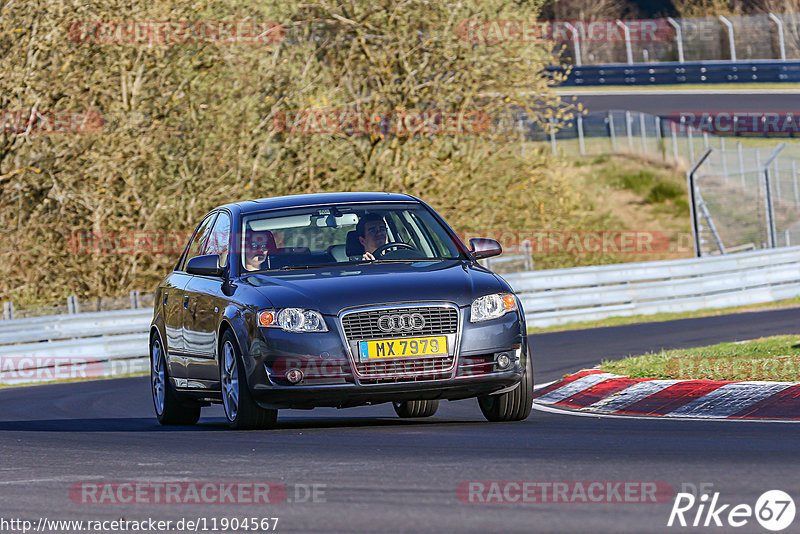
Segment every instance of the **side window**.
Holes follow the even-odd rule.
[[[223,267],[227,264],[227,260],[229,252],[229,248],[231,228],[231,223],[230,216],[224,212],[220,212],[211,232],[208,240],[203,250],[203,254],[218,254],[220,257],[219,266]]]
[[[198,226],[193,236],[190,241],[187,249],[181,262],[180,263],[179,270],[185,270],[186,263],[192,258],[202,254],[202,248],[211,230],[212,224],[217,214],[216,212],[206,217]]]

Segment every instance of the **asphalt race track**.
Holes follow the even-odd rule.
[[[227,431],[220,407],[206,409],[198,427],[160,427],[154,417],[147,377],[0,389],[0,517],[7,519],[143,519],[168,520],[254,516],[280,518],[277,532],[638,532],[700,530],[666,526],[672,503],[518,503],[488,504],[460,502],[455,491],[461,481],[667,481],[676,492],[684,485],[712,484],[722,503],[754,505],[760,493],[776,488],[800,497],[800,424],[596,418],[537,411],[524,423],[491,424],[484,422],[474,400],[444,403],[434,418],[409,422],[398,419],[389,405],[342,410],[281,411],[277,430],[245,432]],[[537,384],[556,379],[564,373],[597,363],[601,359],[665,348],[684,347],[777,334],[800,333],[800,308],[533,336]],[[284,484],[291,502],[268,505],[83,504],[70,498],[69,488],[81,482],[266,481]],[[317,502],[296,502],[311,484],[319,485]],[[764,531],[752,517],[740,532]]]
[[[588,112],[597,112],[609,110],[629,110],[664,116],[686,112],[793,112],[797,113],[800,94],[796,91],[762,90],[698,91],[687,90],[663,91],[656,88],[649,88],[638,91],[608,91],[598,88],[598,93],[590,92],[571,92],[566,89],[561,92],[564,103],[581,102]]]

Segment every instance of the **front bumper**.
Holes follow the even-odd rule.
[[[454,400],[494,393],[513,386],[521,380],[527,346],[527,338],[520,313],[510,313],[499,319],[475,324],[468,322],[468,309],[460,311],[459,341],[455,347],[455,369],[446,376],[419,376],[394,379],[368,380],[361,379],[353,373],[352,355],[347,351],[336,317],[325,317],[329,331],[325,333],[298,334],[275,329],[261,329],[260,336],[252,342],[246,362],[248,381],[253,398],[264,408],[282,409],[286,408],[347,407],[396,401],[445,399]],[[504,351],[512,356],[512,365],[502,370],[495,363],[495,355]],[[291,367],[303,371],[303,381],[293,385],[285,379],[285,374]]]

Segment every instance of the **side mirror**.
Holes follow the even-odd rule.
[[[219,267],[220,257],[216,254],[212,254],[210,255],[204,255],[193,257],[188,261],[186,269],[187,273],[194,275],[205,276],[222,276],[224,269]]]
[[[473,238],[469,240],[470,247],[470,251],[476,259],[482,259],[500,255],[502,253],[502,249],[500,243],[494,239],[484,238]]]

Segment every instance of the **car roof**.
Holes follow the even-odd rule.
[[[415,197],[406,194],[371,192],[339,192],[337,193],[325,193],[294,195],[251,200],[230,204],[226,207],[237,206],[242,213],[246,213],[270,209],[300,207],[343,203],[394,202],[418,201]]]

